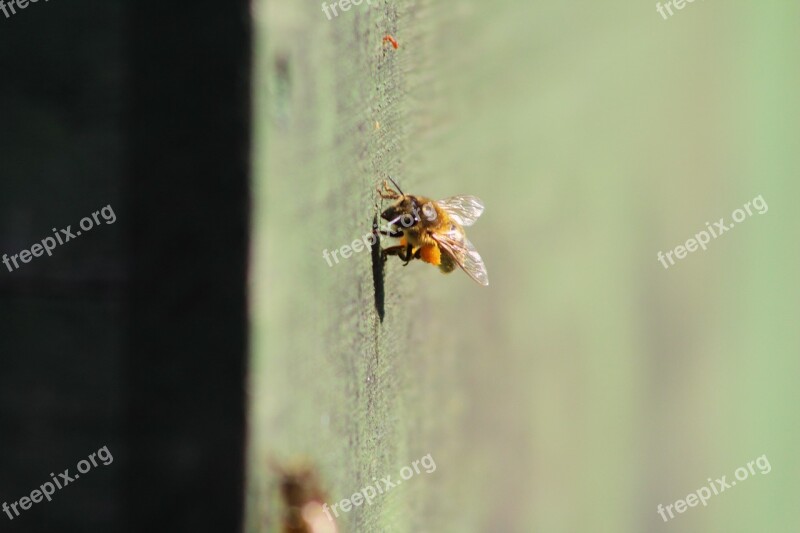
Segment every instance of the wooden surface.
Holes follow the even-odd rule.
[[[797,7],[778,1],[759,4],[696,2],[664,22],[651,5],[621,2],[549,4],[512,1],[493,2],[387,2],[353,8],[328,21],[317,3],[257,2],[254,242],[251,277],[253,327],[247,532],[275,531],[281,516],[276,476],[267,464],[305,459],[317,466],[332,504],[429,453],[437,462],[435,473],[416,476],[372,504],[349,512],[339,522],[343,531],[483,531],[522,532],[629,531],[797,531],[798,478],[798,282],[798,138]],[[385,273],[386,316],[382,324],[375,315],[370,254],[365,251],[329,268],[322,255],[368,233],[375,210],[375,184],[391,174],[407,192],[434,197],[473,193],[486,201],[486,213],[468,233],[487,263],[491,285],[483,289],[458,272],[446,277],[427,265],[390,262]],[[655,511],[765,453],[774,469],[665,524]],[[758,195],[763,195],[770,212],[757,216],[666,271],[655,258]],[[400,42],[397,51],[381,42],[388,32]]]

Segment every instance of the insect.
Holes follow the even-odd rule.
[[[398,49],[399,45],[397,41],[394,37],[390,35],[386,35],[383,39],[383,42],[390,42],[394,49]]]
[[[308,465],[298,465],[285,469],[273,462],[273,469],[280,475],[280,490],[285,508],[282,529],[283,533],[337,533],[338,530],[334,519],[326,509],[325,502],[326,497],[320,486],[319,478],[313,468]]]
[[[443,273],[450,273],[458,266],[480,285],[488,286],[488,276],[482,258],[465,234],[463,227],[472,225],[480,216],[484,210],[483,202],[475,196],[460,195],[436,201],[421,196],[405,195],[397,184],[390,178],[396,189],[392,189],[384,179],[382,188],[377,189],[382,199],[396,200],[394,204],[382,212],[381,217],[388,222],[389,230],[379,233],[395,238],[400,238],[400,245],[382,249],[383,256],[396,255],[407,264],[413,259],[420,259],[425,262],[438,266]]]

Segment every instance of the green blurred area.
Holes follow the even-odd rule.
[[[664,21],[650,2],[552,3],[510,1],[388,2],[357,6],[328,21],[317,3],[258,2],[253,6],[259,32],[256,50],[255,237],[251,299],[254,332],[251,389],[251,437],[247,531],[276,531],[281,511],[271,459],[288,463],[302,457],[317,465],[332,504],[429,453],[438,466],[340,519],[343,531],[611,531],[795,532],[799,530],[800,460],[798,285],[798,184],[799,5],[787,2],[694,2]],[[483,289],[459,271],[446,277],[426,264],[387,263],[385,321],[380,323],[374,310],[372,270],[368,251],[329,267],[321,255],[368,233],[375,208],[377,182],[391,174],[407,192],[436,198],[469,193],[483,198],[487,212],[468,233],[487,264],[491,285]],[[773,469],[768,475],[757,475],[664,524],[655,508],[678,500],[765,453]],[[768,207],[666,270],[656,258],[761,194]],[[398,38],[398,50],[381,45],[386,33]]]

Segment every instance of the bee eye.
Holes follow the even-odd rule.
[[[419,205],[418,203],[415,199],[411,201],[411,212],[412,210],[414,220],[418,222],[421,220],[419,216]]]

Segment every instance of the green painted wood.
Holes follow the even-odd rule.
[[[631,531],[797,531],[797,400],[797,251],[797,129],[796,8],[778,1],[758,4],[695,2],[664,21],[650,3],[543,4],[508,0],[498,2],[396,2],[357,6],[329,21],[318,4],[257,3],[255,195],[252,283],[253,323],[248,531],[275,531],[281,513],[275,476],[267,463],[304,457],[316,464],[333,503],[430,452],[437,471],[414,477],[375,502],[343,516],[343,531]],[[365,251],[329,268],[322,255],[365,234],[375,213],[375,182],[391,174],[406,191],[434,197],[471,193],[485,200],[487,212],[468,234],[485,258],[492,285],[483,289],[459,273],[444,277],[426,264],[387,264],[385,321],[375,316],[371,259]],[[655,507],[668,504],[765,453],[774,469],[664,524]],[[759,194],[770,208],[665,271],[656,254],[671,249]],[[397,51],[381,44],[387,32],[401,43]]]

